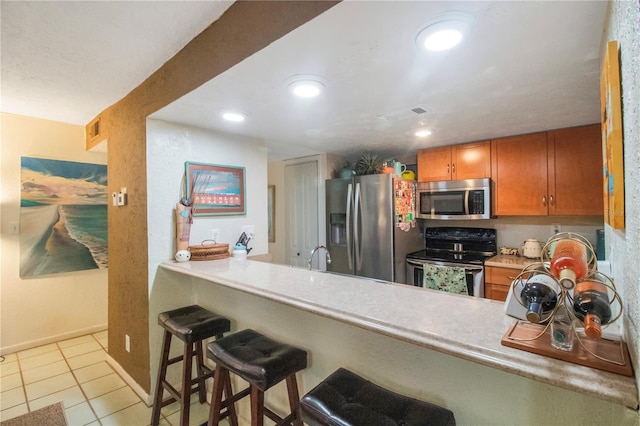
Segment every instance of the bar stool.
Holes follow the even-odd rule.
[[[455,418],[451,411],[433,404],[421,401],[398,394],[381,387],[367,380],[344,368],[340,368],[315,387],[302,398],[300,405],[302,419],[310,426],[326,425],[355,426],[388,425],[435,426],[455,426]]]
[[[190,395],[198,391],[200,404],[206,402],[206,393],[205,380],[213,376],[213,370],[204,364],[202,340],[212,337],[221,338],[224,333],[230,331],[230,321],[197,305],[192,305],[164,312],[158,314],[158,322],[165,329],[152,414],[151,425],[155,426],[159,423],[161,408],[176,401],[180,403],[180,425],[185,426],[189,424]],[[166,380],[166,375],[168,366],[183,360],[182,387],[180,392]],[[184,354],[179,356],[169,359],[172,336],[176,336],[184,342]],[[196,356],[197,376],[192,378],[192,366],[193,356]],[[169,397],[163,401],[163,394],[165,390],[169,393]]]
[[[299,396],[295,373],[307,367],[307,352],[290,345],[275,341],[251,329],[247,329],[227,336],[207,345],[207,356],[216,362],[214,382],[208,426],[217,425],[221,419],[235,412],[234,403],[250,393],[251,407],[251,426],[262,426],[266,416],[279,424],[290,424],[302,426],[299,410]],[[264,406],[264,391],[286,379],[291,414],[283,418]],[[249,383],[249,387],[222,401],[222,392],[230,382],[230,371]],[[230,425],[236,426],[235,420],[230,415]],[[225,407],[228,411],[222,412]]]

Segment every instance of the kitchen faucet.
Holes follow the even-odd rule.
[[[326,263],[330,264],[332,262],[330,254],[327,248],[323,245],[317,245],[311,252],[308,261],[308,267],[310,271],[312,267],[312,260],[315,253],[320,249],[324,249],[326,253]]]

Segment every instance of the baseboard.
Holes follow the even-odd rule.
[[[108,329],[107,323],[67,332],[52,336],[48,336],[41,339],[38,339],[10,346],[0,348],[0,355],[5,355],[53,343],[103,331]]]
[[[122,368],[122,366],[109,355],[107,353],[106,357],[106,361],[122,378],[132,389],[143,401],[149,408],[152,404],[151,396]]]

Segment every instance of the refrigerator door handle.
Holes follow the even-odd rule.
[[[350,270],[353,270],[352,241],[351,238],[351,218],[352,196],[352,184],[348,184],[347,190],[346,203],[346,238],[348,265]]]
[[[360,183],[356,183],[355,190],[354,228],[355,251],[356,265],[356,272],[360,271],[362,267],[361,248],[361,243],[359,233],[359,223],[361,219],[360,211],[361,203],[361,196]]]

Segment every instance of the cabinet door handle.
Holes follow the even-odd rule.
[[[553,195],[550,195],[549,198],[549,203],[552,207],[554,204],[554,199]]]
[[[455,163],[453,163],[452,166],[452,173],[455,173]]]
[[[547,206],[547,197],[545,196],[543,196],[542,199],[543,206]]]
[[[447,164],[447,174],[451,173],[450,172],[450,164]]]

